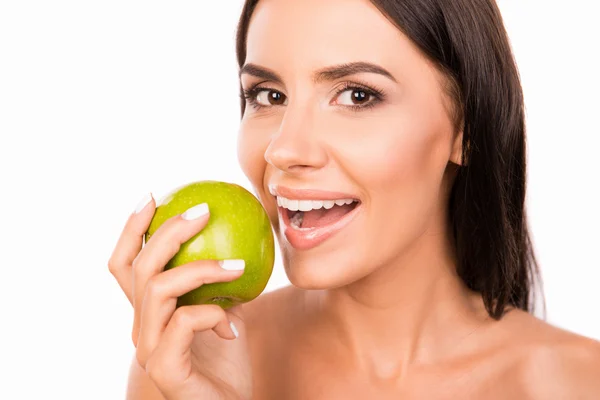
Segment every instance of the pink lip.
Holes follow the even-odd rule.
[[[285,197],[285,198],[297,200],[327,200],[350,199],[358,199],[358,197],[348,193],[325,191],[313,189],[292,189],[287,187],[274,185],[269,185],[269,190],[272,195]]]
[[[358,213],[361,208],[361,203],[358,203],[354,209],[335,222],[329,225],[317,228],[312,228],[296,229],[291,227],[286,208],[278,207],[280,226],[284,227],[284,234],[289,243],[297,250],[307,250],[317,246],[347,226],[354,218]]]

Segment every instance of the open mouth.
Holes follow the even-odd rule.
[[[295,189],[273,184],[269,186],[269,192],[276,197],[280,224],[282,232],[290,245],[297,250],[308,250],[318,246],[333,236],[346,229],[357,217],[363,208],[362,201],[348,193],[327,191],[315,189]]]
[[[277,200],[278,206],[283,208],[283,212],[291,227],[298,230],[309,230],[321,228],[331,225],[339,221],[345,216],[353,211],[361,203],[358,199],[321,200],[291,200],[278,196]]]
[[[291,200],[278,196],[279,214],[284,227],[285,236],[293,247],[299,250],[307,250],[316,247],[349,225],[361,208],[361,202],[356,199],[322,200]]]

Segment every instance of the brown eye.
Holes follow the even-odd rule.
[[[348,89],[340,94],[340,100],[346,100],[346,105],[361,105],[368,102],[370,98],[370,94],[364,90],[358,89]],[[340,104],[344,104],[344,102],[340,101]],[[350,104],[347,103],[350,102]]]
[[[269,89],[261,90],[257,93],[256,99],[259,105],[263,106],[276,105],[282,105],[286,104],[287,98],[282,94],[276,91]]]
[[[352,98],[355,103],[360,104],[366,101],[364,100],[369,98],[367,97],[369,96],[366,92],[362,91],[353,91],[352,94]]]

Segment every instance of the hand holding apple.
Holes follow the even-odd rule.
[[[272,272],[274,261],[274,239],[269,219],[263,207],[256,197],[239,185],[216,181],[200,181],[184,185],[167,194],[157,207],[153,218],[146,234],[146,242],[166,220],[198,204],[207,203],[210,211],[209,221],[202,231],[183,244],[178,252],[165,266],[165,271],[196,260],[215,260],[238,259],[245,260],[245,273],[235,281],[206,284],[185,294],[178,299],[178,305],[203,304],[217,304],[226,309],[234,305],[250,301],[259,295],[264,290]]]
[[[144,199],[129,218],[108,263],[109,269],[134,307],[132,339],[136,348],[136,361],[150,378],[164,397],[170,399],[207,398],[250,398],[252,394],[252,373],[242,306],[235,306],[259,295],[264,288],[272,270],[274,253],[272,232],[262,206],[252,195],[239,186],[217,182],[198,182],[176,189],[162,201],[160,213],[150,195]],[[191,301],[200,303],[177,307],[180,299]],[[201,236],[215,220],[214,229],[205,237]],[[215,209],[217,216],[233,215],[234,219],[215,219]],[[238,252],[234,245],[239,243],[247,246]],[[236,221],[244,212],[251,217]],[[228,288],[227,283],[243,282]],[[144,235],[147,243],[142,246]],[[202,290],[213,285],[211,290]]]

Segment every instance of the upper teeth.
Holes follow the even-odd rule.
[[[307,211],[319,209],[323,207],[326,209],[331,209],[335,205],[339,205],[350,204],[357,200],[353,199],[324,200],[292,200],[281,196],[277,196],[277,202],[278,206],[288,209],[292,211]]]

